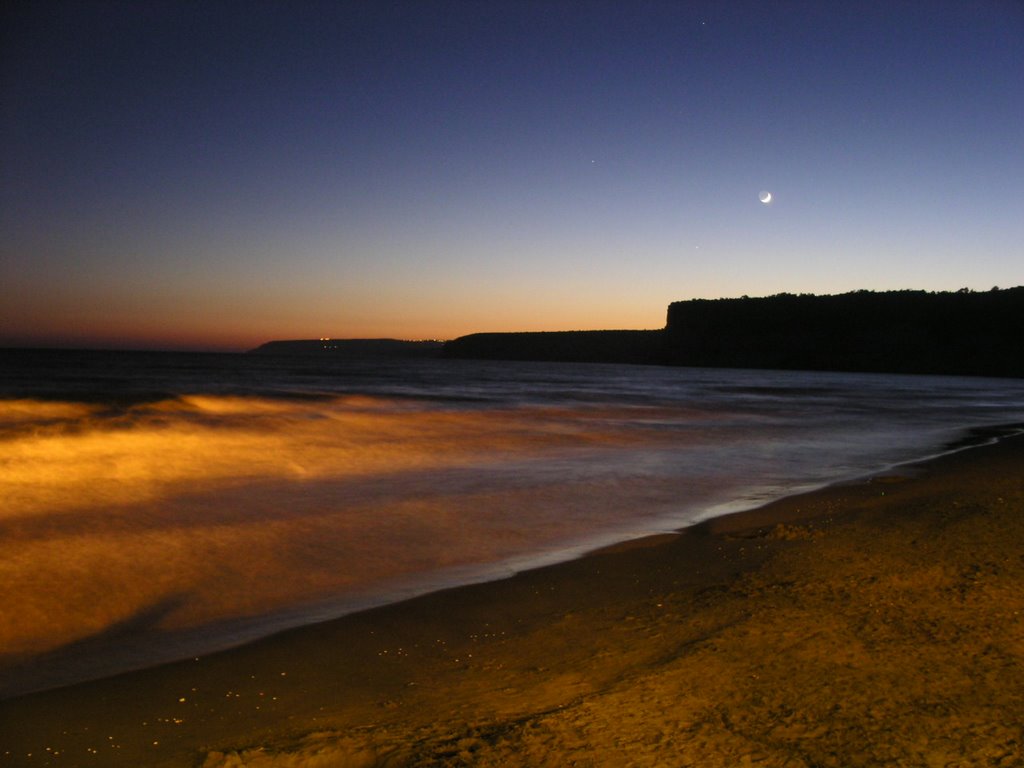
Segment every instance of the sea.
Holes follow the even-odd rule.
[[[503,577],[629,539],[670,531],[831,483],[849,481],[1021,430],[1024,425],[1024,380],[590,364],[184,353],[0,350],[0,699],[208,653],[279,631],[444,588]]]

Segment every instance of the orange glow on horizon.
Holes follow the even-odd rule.
[[[469,324],[419,325],[354,324],[338,328],[327,335],[317,328],[328,324],[323,323],[275,326],[266,323],[266,332],[251,329],[187,329],[169,328],[153,329],[133,327],[76,328],[73,332],[57,327],[34,329],[30,332],[18,333],[16,329],[8,329],[0,339],[0,346],[58,348],[244,352],[273,340],[386,338],[445,341],[474,333],[609,330],[649,330],[664,327],[663,310],[659,322],[647,322],[627,315],[618,320],[610,319],[606,322],[581,322],[570,317],[548,320],[536,318],[517,323],[513,320]]]
[[[683,297],[664,289],[629,292],[604,289],[590,293],[567,294],[553,286],[519,286],[514,293],[489,286],[478,293],[467,293],[465,285],[455,292],[409,293],[396,284],[373,292],[341,289],[335,294],[325,285],[306,295],[295,289],[269,299],[264,291],[248,290],[227,302],[211,288],[194,295],[148,290],[143,294],[101,293],[74,296],[53,291],[46,302],[28,300],[39,293],[29,289],[12,292],[13,301],[0,309],[0,346],[245,351],[272,340],[335,338],[451,339],[478,332],[507,332],[642,329],[663,328],[668,303]]]

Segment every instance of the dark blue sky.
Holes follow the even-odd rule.
[[[661,326],[668,302],[684,298],[901,288],[980,289],[1024,283],[1024,4],[1017,1],[756,3],[487,3],[39,2],[6,4],[3,21],[0,276],[0,342],[244,348],[269,338],[331,336],[447,337],[474,331]]]

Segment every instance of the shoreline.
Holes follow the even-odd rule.
[[[30,751],[39,765],[305,765],[317,754],[349,765],[558,765],[574,758],[581,765],[614,765],[619,748],[636,764],[737,765],[745,756],[766,765],[814,765],[877,765],[885,748],[908,764],[943,765],[933,753],[972,764],[1008,765],[1021,757],[1019,730],[1013,743],[1006,724],[1024,717],[1024,618],[1024,487],[1024,439],[1019,435],[891,469],[873,477],[790,496],[753,510],[712,518],[679,533],[634,539],[578,558],[492,581],[448,589],[283,633],[210,656],[0,702],[1,765],[21,765]],[[870,735],[886,720],[903,724],[908,734]],[[997,742],[1006,754],[974,758]],[[966,670],[965,649],[979,657]],[[931,657],[947,657],[946,669]]]
[[[969,428],[959,439],[936,447],[932,453],[884,465],[875,470],[830,481],[797,484],[787,489],[714,504],[698,512],[691,512],[692,521],[680,527],[649,523],[634,532],[610,533],[531,554],[522,554],[494,562],[459,565],[438,572],[397,581],[381,591],[303,604],[262,616],[225,620],[209,625],[161,633],[155,636],[133,634],[132,627],[145,621],[147,614],[94,636],[23,661],[18,661],[0,670],[0,701],[99,681],[180,662],[184,659],[223,653],[287,632],[406,602],[434,593],[508,579],[525,572],[559,565],[577,559],[665,540],[723,518],[736,518],[741,524],[749,515],[784,500],[829,488],[849,485],[965,450],[981,447],[1024,432],[1024,424],[1008,423]],[[118,659],[106,659],[117,652]]]

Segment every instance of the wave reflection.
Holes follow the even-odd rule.
[[[510,557],[610,524],[625,493],[635,502],[649,495],[638,480],[619,477],[605,464],[620,452],[642,444],[646,452],[671,436],[636,426],[645,422],[664,425],[667,414],[654,407],[526,408],[460,410],[367,396],[306,400],[204,395],[188,396],[112,410],[101,406],[20,400],[0,406],[2,426],[0,588],[8,619],[0,624],[0,646],[13,655],[38,654],[93,636],[175,596],[186,596],[160,615],[160,630],[182,629],[228,618],[259,615],[299,603],[362,591],[404,576]]]

